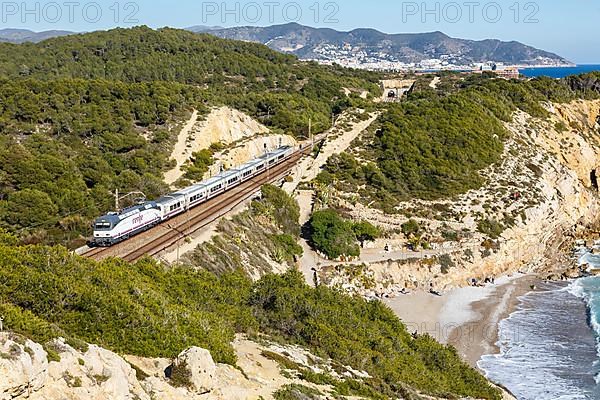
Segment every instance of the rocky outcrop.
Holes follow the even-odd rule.
[[[193,347],[180,354],[174,362],[171,368],[184,368],[188,377],[189,377],[190,389],[199,393],[206,393],[211,391],[215,387],[215,383],[214,379],[216,374],[216,366],[209,351],[201,348]]]
[[[38,391],[44,386],[48,375],[48,362],[46,353],[40,345],[29,340],[6,334],[0,334],[0,400],[8,400],[28,395]]]
[[[251,117],[237,110],[227,107],[214,108],[207,116],[198,116],[198,112],[194,111],[191,118],[183,128],[174,147],[171,157],[175,165],[173,169],[165,173],[165,183],[173,184],[184,175],[182,167],[193,158],[193,153],[210,148],[214,144],[226,149],[213,157],[220,161],[212,165],[207,173],[206,178],[220,173],[222,168],[228,170],[264,154],[265,146],[270,150],[286,145],[296,146],[296,141],[292,136],[280,134],[272,134],[269,129]]]
[[[265,343],[260,345],[240,336],[232,343],[238,359],[236,366],[215,363],[209,351],[198,347],[193,347],[184,351],[173,360],[163,359],[152,359],[130,356],[123,357],[94,345],[81,350],[74,348],[61,339],[50,342],[45,346],[59,355],[60,361],[48,361],[48,353],[41,345],[16,335],[6,333],[0,335],[0,400],[19,400],[24,399],[45,400],[220,400],[273,399],[273,394],[286,385],[300,384],[328,394],[334,389],[326,385],[317,385],[303,380],[300,375],[301,370],[324,373],[338,379],[348,378],[359,379],[370,378],[367,373],[338,365],[334,366],[330,360],[320,358],[297,346],[287,346]]]
[[[3,357],[0,363],[2,372],[0,383],[0,399],[32,399],[36,400],[55,399],[83,400],[96,399],[131,399],[150,400],[150,396],[146,393],[137,379],[135,370],[118,355],[96,346],[89,346],[86,352],[77,351],[60,339],[48,344],[60,354],[60,361],[48,362],[48,354],[40,345],[28,340],[21,342],[8,339],[4,341],[3,348],[8,350],[8,357]]]

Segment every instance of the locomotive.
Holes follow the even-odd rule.
[[[166,195],[155,201],[148,201],[121,211],[107,214],[97,219],[94,224],[94,231],[91,245],[99,247],[109,247],[126,240],[157,225],[228,191],[234,187],[250,179],[283,162],[293,155],[294,147],[285,146],[233,169],[225,171],[211,178],[170,194]]]

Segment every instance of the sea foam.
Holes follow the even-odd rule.
[[[540,290],[521,297],[517,311],[501,322],[499,328],[499,342],[500,354],[484,356],[478,365],[491,380],[501,383],[514,393],[518,399],[528,400],[561,399],[567,400],[596,399],[600,398],[600,391],[596,381],[599,371],[596,334],[589,327],[586,307],[591,304],[600,310],[600,278],[590,278],[590,281],[580,280],[568,284],[562,283],[544,283]],[[598,285],[598,302],[590,301],[590,285]],[[599,319],[590,318],[590,322],[597,329]]]

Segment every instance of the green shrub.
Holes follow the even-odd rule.
[[[293,197],[289,196],[284,190],[272,185],[264,185],[261,189],[262,201],[253,203],[253,210],[258,214],[267,215],[284,233],[295,237],[299,237],[300,231],[300,227],[298,222],[300,217],[300,209],[298,204]]]
[[[360,255],[360,248],[357,242],[357,238],[353,229],[353,224],[341,218],[335,210],[329,209],[318,211],[313,214],[309,222],[310,230],[310,238],[314,247],[332,259],[338,258],[342,256],[353,256],[355,257]]]
[[[366,221],[361,221],[353,224],[352,228],[354,233],[359,242],[371,241],[375,240],[381,236],[381,230],[377,227]]]
[[[287,262],[293,261],[295,257],[301,257],[304,251],[302,247],[298,244],[297,239],[292,236],[288,234],[282,234],[278,235],[273,235],[272,240],[283,255],[284,260],[289,261]]]
[[[169,382],[173,387],[184,388],[191,388],[193,385],[191,381],[191,371],[189,370],[186,362],[181,362],[176,364],[172,364],[170,371]]]
[[[479,232],[487,236],[492,239],[497,239],[501,236],[505,229],[503,224],[493,219],[486,219],[478,221],[477,228]]]
[[[275,392],[273,396],[274,396],[275,400],[317,400],[321,398],[322,394],[317,390],[302,385],[294,384],[290,384],[292,385],[287,385]]]
[[[205,149],[193,153],[190,161],[183,166],[184,175],[184,179],[188,180],[192,182],[198,182],[203,180],[205,175],[208,171],[210,167],[214,162],[214,151],[210,149]]]
[[[416,220],[410,219],[409,221],[401,225],[401,229],[403,234],[408,238],[414,237],[418,237],[421,235],[422,229],[420,225]]]
[[[456,267],[456,265],[451,256],[447,254],[445,254],[438,257],[437,260],[441,266],[441,271],[443,274],[447,274],[450,270],[451,269]]]
[[[47,345],[43,347],[47,354],[47,358],[48,362],[60,362],[61,360],[60,354],[55,350],[53,346],[52,346]]]

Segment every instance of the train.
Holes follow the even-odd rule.
[[[107,214],[95,220],[93,228],[93,238],[90,243],[92,247],[110,247],[148,230],[161,223],[187,211],[211,199],[220,195],[289,159],[294,153],[294,147],[284,146],[231,170],[227,170],[211,178],[162,197],[154,201],[147,201],[121,211]]]

